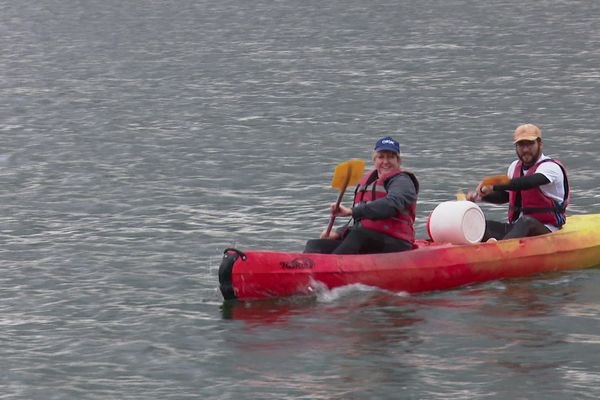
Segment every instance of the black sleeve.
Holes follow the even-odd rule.
[[[544,175],[540,173],[535,173],[529,176],[525,176],[511,179],[509,184],[505,185],[494,185],[493,188],[494,191],[504,191],[508,190],[513,191],[525,190],[541,186],[550,183],[550,180]]]
[[[482,196],[482,201],[489,203],[498,204],[503,204],[508,202],[509,200],[509,195],[507,191],[501,190],[494,190],[494,191],[483,197]]]
[[[508,191],[516,191],[525,190],[541,186],[550,182],[550,180],[544,175],[540,173],[535,173],[529,176],[525,176],[511,179],[509,184],[505,185],[494,185],[491,193],[482,198],[483,201],[495,204],[503,204],[509,201],[509,196]]]

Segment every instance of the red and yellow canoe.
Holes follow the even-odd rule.
[[[600,266],[600,214],[569,216],[567,223],[560,231],[540,236],[494,242],[459,245],[419,241],[417,249],[399,253],[351,255],[308,254],[265,251],[252,251],[244,252],[234,249],[226,249],[219,271],[220,290],[226,300],[236,299],[245,300],[302,295],[313,295],[316,287],[323,286],[329,289],[352,284],[361,284],[397,292],[407,292],[412,293],[448,289],[475,283],[506,278],[520,277],[547,272]]]

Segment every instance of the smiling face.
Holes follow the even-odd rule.
[[[526,167],[532,167],[535,163],[540,157],[542,153],[543,143],[540,138],[536,140],[524,140],[520,141],[515,144],[516,152],[518,157]]]
[[[381,177],[387,174],[400,168],[400,158],[398,154],[394,152],[388,151],[379,151],[374,153],[373,158],[375,168],[378,172],[378,176]]]

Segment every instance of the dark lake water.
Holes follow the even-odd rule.
[[[334,165],[349,158],[369,159],[375,139],[389,133],[401,142],[404,168],[414,170],[421,182],[417,227],[423,239],[427,217],[437,204],[475,186],[482,176],[503,173],[515,155],[510,136],[517,125],[530,121],[542,127],[546,154],[561,159],[569,168],[572,190],[571,214],[599,213],[600,2],[589,0],[490,1],[458,0],[385,1],[199,0],[90,1],[60,0],[18,1],[0,0],[0,268],[0,399],[571,399],[599,398],[600,270],[592,269],[498,282],[415,296],[360,287],[341,288],[312,298],[225,305],[218,290],[218,267],[224,247],[297,251],[328,224],[327,206],[338,194],[329,185]],[[483,206],[488,217],[505,218],[503,207]]]

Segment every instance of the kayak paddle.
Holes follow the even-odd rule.
[[[510,183],[510,178],[506,175],[497,175],[493,176],[488,176],[483,178],[480,185],[485,186],[502,185],[506,185]]]
[[[336,203],[335,210],[338,209],[344,194],[348,185],[353,185],[358,183],[363,176],[365,164],[364,160],[354,159],[340,163],[336,166],[333,178],[331,184],[332,187],[340,190]],[[332,214],[326,232],[326,236],[329,236],[335,220],[335,215]]]
[[[481,187],[487,186],[500,185],[506,185],[510,183],[510,178],[506,175],[495,175],[493,176],[487,176],[482,179],[480,183]],[[456,201],[466,201],[466,195],[461,191],[456,192]]]

